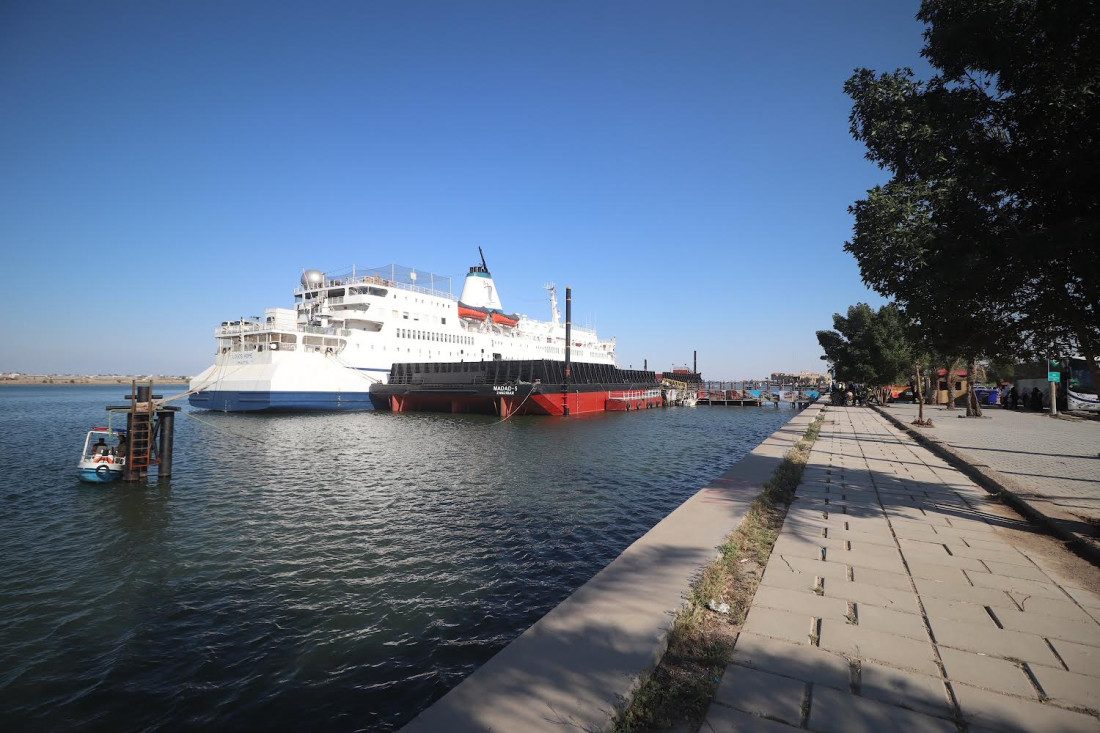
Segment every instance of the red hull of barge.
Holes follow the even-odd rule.
[[[567,404],[570,416],[608,411],[624,411],[659,408],[663,406],[663,398],[659,396],[639,397],[616,391],[599,391],[597,392],[545,393],[532,394],[525,398],[513,395],[502,395],[490,398],[485,396],[438,393],[416,393],[390,396],[390,409],[394,412],[436,412],[495,414],[506,418],[513,414],[563,416]]]

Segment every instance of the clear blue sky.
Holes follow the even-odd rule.
[[[917,1],[737,3],[727,2],[188,2],[0,3],[0,241],[8,290],[0,331],[0,371],[193,373],[211,363],[215,323],[289,302],[301,269],[400,264],[460,277],[484,246],[507,309],[548,317],[542,284],[573,285],[577,320],[593,319],[602,336],[617,336],[621,365],[688,363],[695,347],[707,377],[730,378],[821,367],[814,332],[852,302],[880,302],[861,285],[855,263],[841,248],[851,229],[847,206],[882,178],[849,135],[843,83],[855,66],[920,68]]]

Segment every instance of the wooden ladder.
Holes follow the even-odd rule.
[[[128,464],[131,470],[145,473],[152,462],[152,451],[153,435],[152,414],[148,411],[133,411],[129,439],[129,449]]]

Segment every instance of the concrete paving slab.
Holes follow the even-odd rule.
[[[1019,564],[999,562],[990,560],[984,561],[990,573],[997,575],[1049,583],[1051,582],[1051,578],[1040,569],[1034,566]]]
[[[1057,731],[1061,733],[1097,733],[1100,729],[1100,722],[1095,717],[1062,709],[1052,705],[1029,701],[976,688],[963,684],[953,686],[964,720],[1000,731],[1019,733],[1034,733],[1038,731]]]
[[[1050,699],[1064,706],[1088,709],[1096,712],[1100,707],[1100,680],[1094,677],[1052,668],[1036,666],[1032,671],[1043,690]]]
[[[935,675],[939,673],[933,648],[929,640],[916,640],[880,631],[826,619],[821,622],[820,648],[855,658],[874,661],[889,666]]]
[[[841,689],[848,689],[850,685],[850,666],[847,660],[840,656],[819,648],[766,638],[743,632],[738,638],[732,658],[734,663],[792,678]]]
[[[820,618],[832,618],[840,620],[844,620],[848,612],[848,602],[842,599],[825,597],[808,591],[791,590],[772,586],[759,586],[755,594],[752,604],[753,608],[759,607],[786,610],[795,609],[809,616]]]
[[[908,567],[913,577],[950,583],[967,582],[967,577],[959,566],[927,562],[907,556]],[[971,568],[971,572],[986,572],[980,565],[978,571]]]
[[[925,611],[928,615],[948,619],[952,619],[982,626],[995,627],[996,625],[990,617],[984,606],[976,604],[926,596],[921,598]],[[1006,600],[1005,604],[997,609],[997,611],[1009,609],[1015,611],[1016,607]]]
[[[700,733],[793,733],[797,728],[781,723],[754,716],[723,705],[714,705],[709,710],[706,719],[700,728]]]
[[[1001,658],[969,651],[940,647],[939,651],[949,680],[964,683],[1002,693],[1038,700],[1038,693],[1019,664]]]
[[[957,733],[953,722],[904,709],[893,705],[835,690],[814,687],[808,728],[823,733],[879,733],[883,731],[898,730],[910,733]]]
[[[1007,659],[1013,659],[1060,668],[1061,664],[1044,639],[1037,635],[961,622],[957,620],[929,616],[929,620],[938,645],[996,656]]]
[[[1093,622],[1080,622],[1052,616],[1048,616],[1034,612],[1023,612],[1003,608],[993,611],[1005,629],[1035,634],[1054,639],[1060,639],[1100,647],[1100,624]]]
[[[1078,603],[1087,608],[1096,610],[1100,610],[1100,596],[1085,589],[1063,584],[1063,589]]]
[[[782,588],[791,590],[812,592],[815,587],[815,575],[810,573],[794,572],[789,571],[786,567],[776,569],[770,561],[761,580],[761,586]],[[843,581],[832,581],[838,583]]]
[[[949,718],[953,715],[953,709],[948,697],[942,677],[919,674],[870,662],[863,662],[861,670],[860,694],[865,697],[896,705],[932,715]]]
[[[1100,650],[1096,647],[1058,639],[1051,639],[1050,642],[1069,671],[1094,677],[1100,677]],[[1098,680],[1098,689],[1100,689],[1100,680]]]
[[[1007,591],[1032,596],[1039,596],[1061,600],[1067,596],[1052,582],[1041,582],[988,573],[980,573],[967,571],[969,579],[975,586]]]
[[[808,686],[805,682],[738,665],[730,665],[722,677],[715,699],[719,703],[753,715],[775,719],[796,726],[801,724],[803,701],[808,693]]]
[[[987,567],[981,560],[974,558],[955,556],[950,555],[942,545],[925,544],[928,549],[903,549],[903,556],[913,570],[913,563],[925,565],[934,565],[940,567],[948,567],[980,571],[987,571]],[[924,577],[922,574],[916,577]]]
[[[1006,546],[1001,542],[996,548],[990,543],[979,544],[971,540],[971,544],[964,544],[948,539],[943,540],[955,556],[973,558],[987,561],[1032,566],[1031,561],[1019,552]]]
[[[811,644],[811,635],[816,632],[816,624],[812,616],[807,612],[794,612],[753,605],[744,624],[744,631],[755,634],[788,641],[799,644]]]
[[[851,566],[853,581],[888,589],[904,591],[910,591],[913,586],[910,576],[902,572],[893,572],[871,568]]]
[[[865,604],[856,604],[858,627],[889,633],[919,641],[927,641],[929,637],[922,616],[911,613],[905,613]]]
[[[1054,599],[1010,591],[1007,595],[1013,600],[1013,607],[1017,608],[1029,613],[1034,613],[1082,622],[1095,621],[1090,615],[1075,602],[1069,599]]]
[[[895,548],[887,546],[875,546],[863,544],[858,547],[853,544],[851,549],[843,549],[829,550],[826,556],[827,560],[853,566],[858,569],[876,570],[892,573],[903,578],[906,573],[905,567],[900,554]]]
[[[830,581],[825,583],[825,597],[848,600],[862,604],[871,605],[914,614],[919,612],[917,597],[910,589],[898,589],[890,587],[882,587],[856,581]]]
[[[1070,597],[1088,609],[1100,611],[1100,596],[1090,591],[1063,583],[1063,587]]]
[[[933,597],[982,605],[1017,607],[1011,597],[1003,591],[996,589],[972,586],[965,582],[950,582],[931,580],[918,577],[914,579],[918,594],[922,597]]]

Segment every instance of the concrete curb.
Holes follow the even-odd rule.
[[[987,465],[976,463],[969,457],[943,442],[922,432],[891,414],[879,406],[871,407],[892,424],[905,432],[919,443],[960,471],[984,489],[1002,500],[1029,520],[1038,525],[1063,541],[1069,549],[1095,565],[1100,566],[1100,543],[1097,538],[1074,530],[1073,525],[1081,521],[1056,516],[1044,511],[1040,503],[1028,500],[1012,487],[1009,479]]]
[[[505,731],[607,731],[615,717],[663,655],[671,623],[695,577],[712,560],[727,535],[739,525],[766,482],[823,407],[819,402],[799,412],[723,475],[709,482],[629,547],[600,572],[402,729],[405,733]]]

